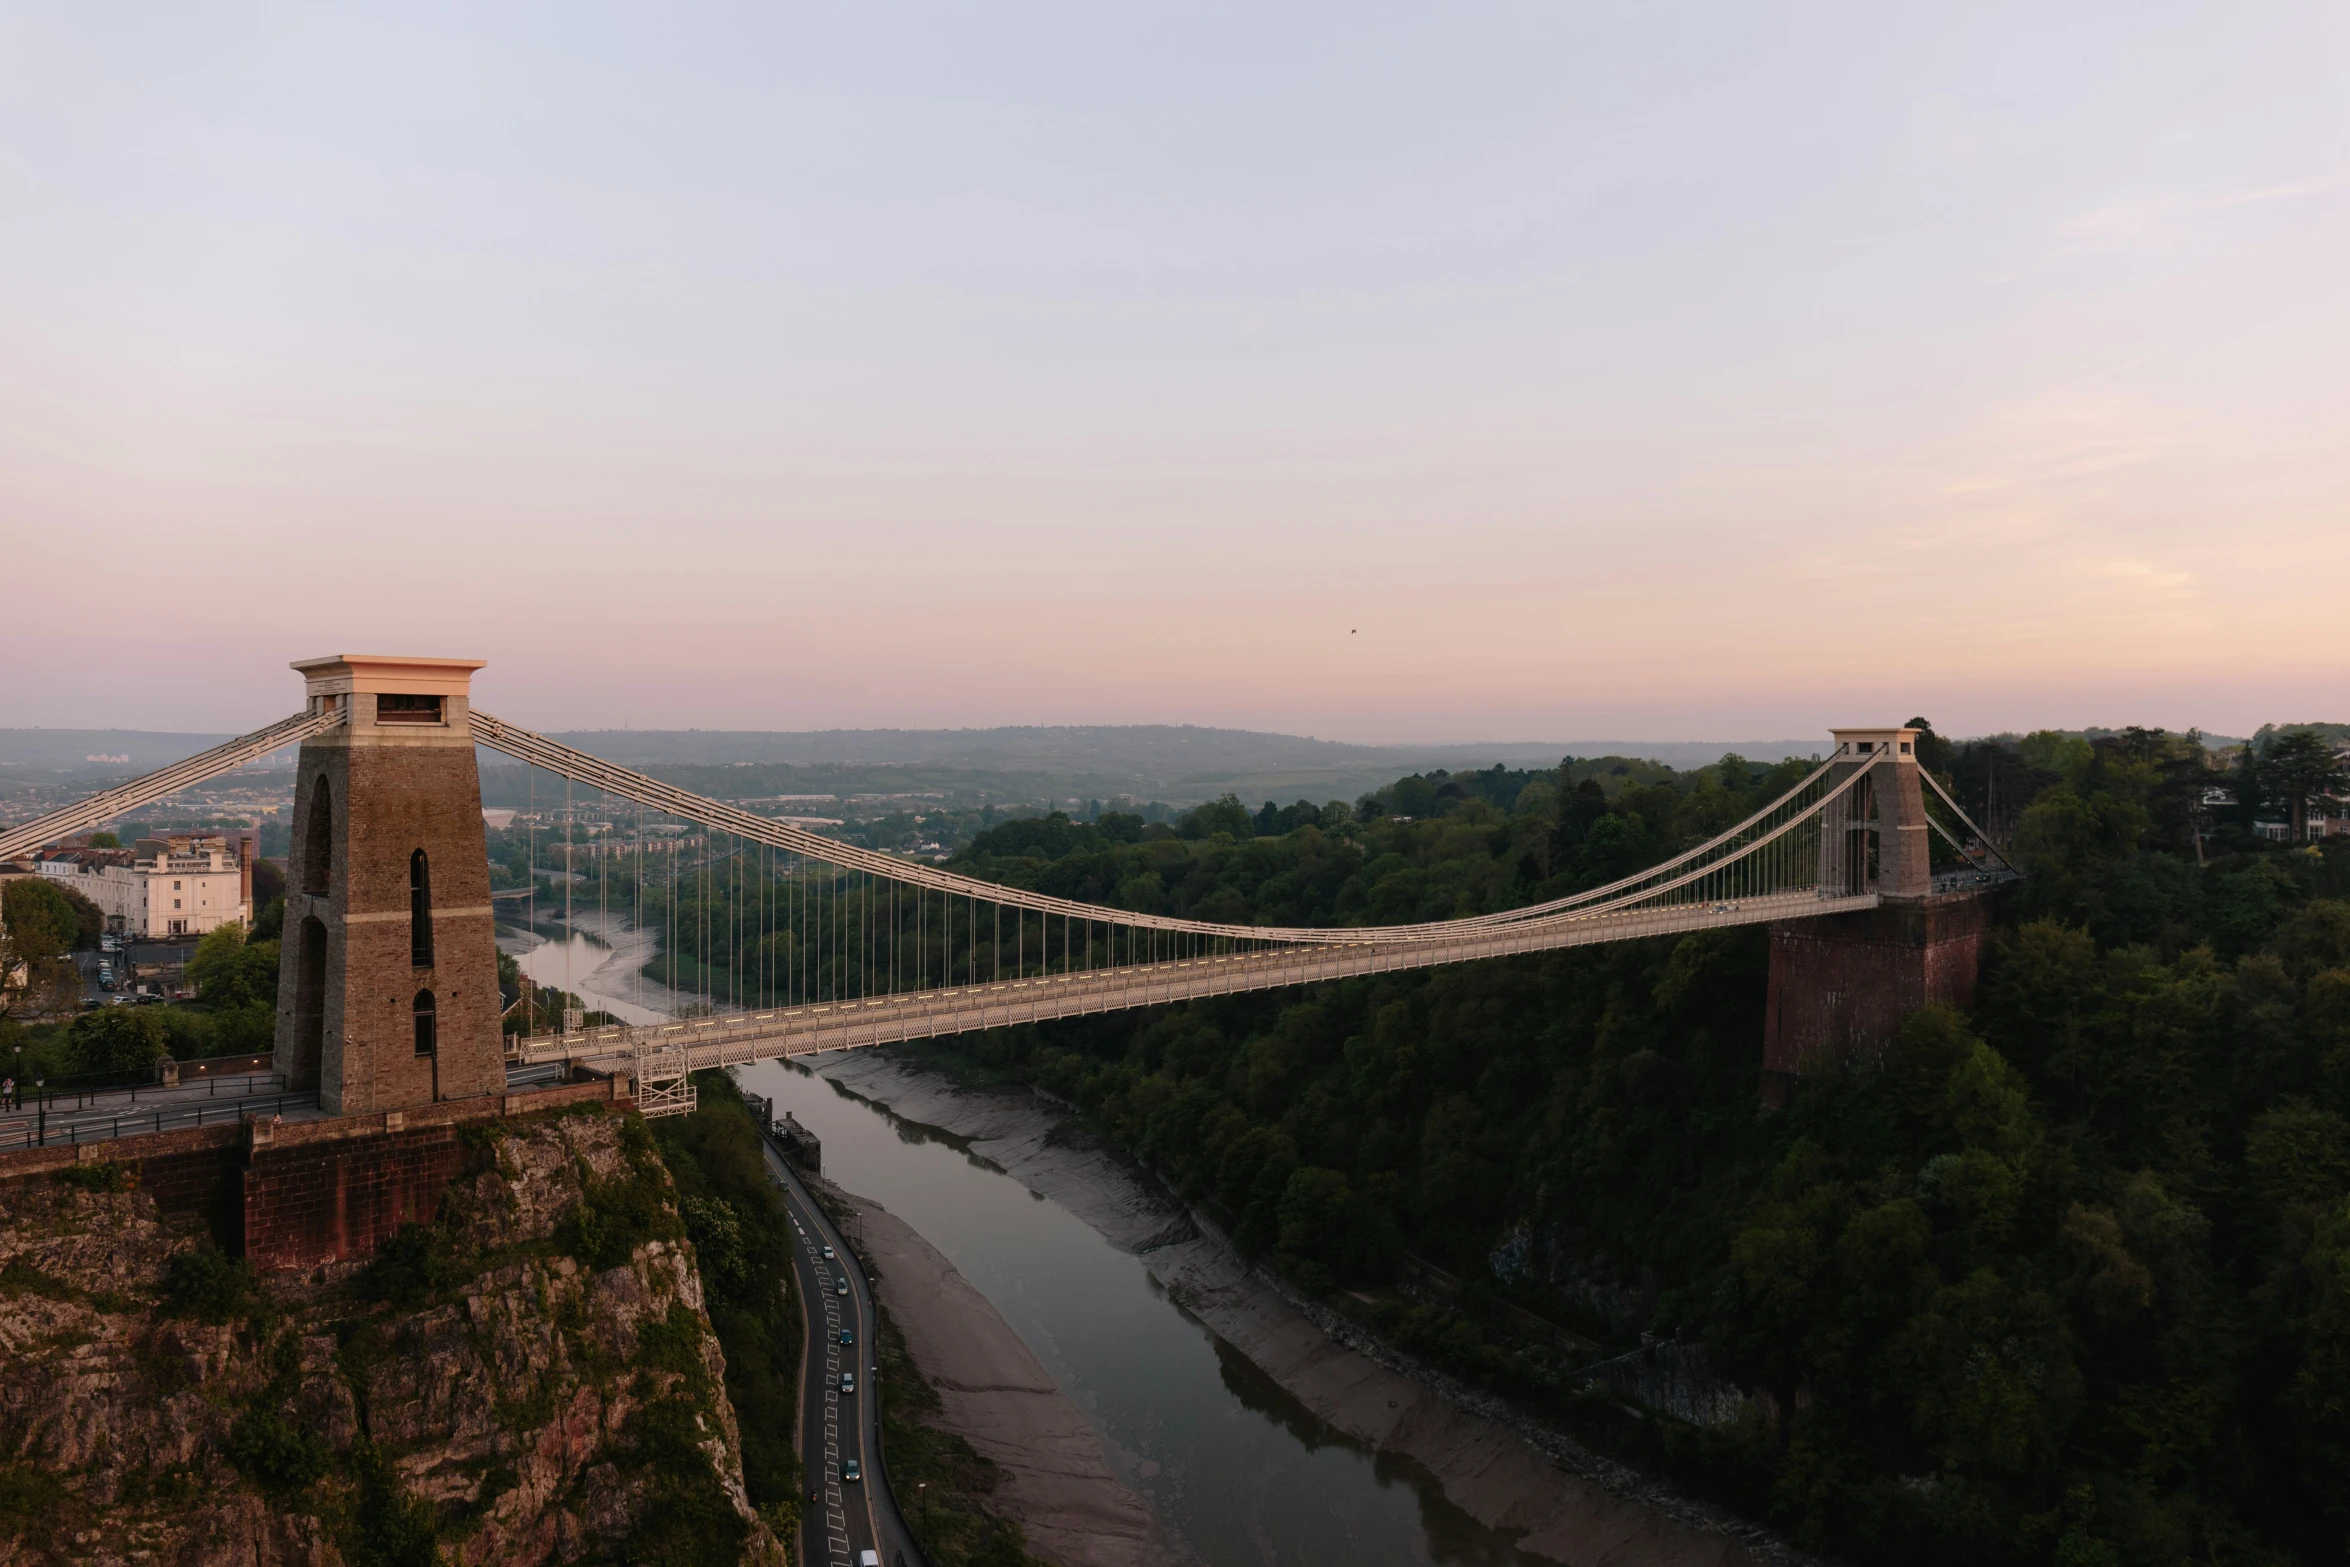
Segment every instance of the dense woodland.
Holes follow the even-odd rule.
[[[1405,1347],[1561,1418],[1825,1549],[1867,1560],[2099,1563],[2339,1561],[2350,1529],[2350,853],[2268,843],[2252,828],[2326,773],[2304,745],[2219,773],[2195,739],[2132,730],[2092,741],[2048,735],[1925,753],[1977,805],[1989,778],[2030,880],[2006,895],[1975,1011],[1921,1014],[1886,1058],[1807,1080],[1783,1112],[1759,1104],[1763,933],[1724,931],[1007,1032],[955,1048],[1075,1098],[1122,1147],[1230,1221],[1236,1238],[1311,1287],[1360,1286],[1382,1302],[1370,1315]],[[1487,773],[1403,782],[1352,809],[1205,807],[1168,835],[1129,824],[1012,823],[979,838],[962,869],[1067,895],[1218,919],[1394,921],[1475,912],[1606,879],[1705,836],[1787,781],[1730,759],[1693,776]],[[1573,1391],[1570,1357],[1513,1329],[1512,1304],[1620,1342],[1641,1330],[1695,1341],[1756,1398],[1744,1425],[1704,1433],[1626,1421]],[[1467,1281],[1448,1310],[1381,1291],[1417,1256]]]

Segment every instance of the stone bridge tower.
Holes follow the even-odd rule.
[[[1835,729],[1832,783],[1868,766],[1869,774],[1822,813],[1820,887],[1830,894],[1876,891],[1882,900],[1876,910],[1772,923],[1763,1062],[1765,1098],[1781,1103],[1801,1073],[1839,1056],[1881,1054],[1910,1014],[1929,1004],[1971,1005],[1990,918],[1989,896],[1982,889],[1934,892],[1922,782],[1914,747],[1920,730],[1898,729]]]
[[[277,1073],[290,1089],[316,1088],[329,1115],[369,1114],[503,1092],[505,1080],[492,916],[478,773],[468,721],[469,680],[483,661],[345,654],[298,662],[312,708],[346,708],[347,722],[303,744],[299,755],[276,1036]]]

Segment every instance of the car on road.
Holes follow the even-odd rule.
[[[840,1376],[839,1390],[845,1394],[853,1394],[855,1390],[855,1375],[850,1372],[843,1372]]]
[[[844,1346],[853,1346],[855,1342],[854,1328],[843,1328],[838,1334],[838,1342]]]
[[[842,1477],[845,1482],[853,1483],[861,1480],[861,1470],[859,1460],[853,1456],[843,1460]]]
[[[836,1260],[833,1248],[828,1245],[823,1245],[820,1249],[820,1253],[823,1259],[827,1261],[831,1261]]]
[[[836,1293],[844,1297],[850,1295],[850,1288],[845,1274],[836,1280]]]
[[[877,1552],[871,1549],[864,1549],[859,1552],[859,1567],[880,1567],[880,1559]]]

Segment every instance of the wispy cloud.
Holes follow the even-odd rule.
[[[2248,191],[2219,198],[2213,205],[2220,208],[2321,194],[2331,188],[2327,182],[2309,182],[2270,187]]]

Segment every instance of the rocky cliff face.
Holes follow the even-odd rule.
[[[0,1187],[0,1567],[56,1561],[275,1564],[529,1563],[618,1560],[782,1562],[782,1549],[744,1497],[735,1419],[670,1185],[641,1123],[602,1113],[503,1123],[475,1138],[471,1170],[452,1185],[433,1228],[407,1232],[370,1266],[255,1280],[194,1233],[161,1221],[152,1202],[103,1165]]]

